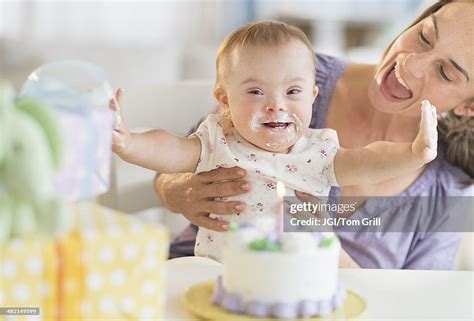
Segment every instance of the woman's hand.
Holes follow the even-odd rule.
[[[115,112],[116,117],[116,121],[114,126],[112,142],[112,147],[113,151],[119,155],[126,152],[130,145],[131,141],[131,134],[128,129],[124,121],[122,110],[120,106],[122,101],[123,95],[123,91],[120,87],[115,91],[115,95],[109,102],[109,108]]]
[[[360,268],[360,267],[341,246],[339,260],[339,267],[342,268]],[[314,203],[312,204],[320,203],[319,199],[309,194],[297,191],[295,191],[295,194],[297,198],[304,202]],[[328,213],[324,212],[318,212],[314,214],[320,219],[327,218],[329,217]]]
[[[420,128],[418,133],[415,139],[412,144],[412,153],[424,164],[429,162],[436,158],[437,154],[437,143],[438,139],[437,126],[437,120],[436,107],[432,105],[426,99],[422,103],[421,111],[422,109],[421,115]]]
[[[220,214],[236,214],[242,212],[245,208],[245,203],[236,201],[217,201],[213,199],[217,198],[238,195],[250,191],[250,184],[242,178],[246,175],[245,170],[237,167],[231,168],[220,168],[207,172],[196,174],[187,173],[181,174],[159,175],[155,181],[155,188],[157,192],[161,197],[165,206],[172,211],[177,213],[181,213],[192,223],[198,226],[217,231],[224,231],[229,229],[229,222],[223,220],[219,220],[209,217],[209,213]]]

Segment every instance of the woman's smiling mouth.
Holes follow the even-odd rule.
[[[413,93],[403,79],[400,74],[400,69],[399,62],[395,62],[392,66],[386,73],[383,78],[380,86],[382,94],[388,99],[392,101],[397,101],[409,99],[413,97]]]

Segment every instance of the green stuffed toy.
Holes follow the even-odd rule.
[[[61,145],[59,128],[53,112],[51,108],[37,101],[29,100],[16,100],[13,90],[9,87],[0,85],[0,243],[15,237],[24,236],[40,233],[56,236],[65,231],[69,225],[67,203],[58,196],[54,188],[54,175],[61,163]]]

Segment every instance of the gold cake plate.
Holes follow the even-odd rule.
[[[212,297],[214,289],[215,280],[211,280],[197,284],[187,289],[184,299],[186,308],[192,313],[201,319],[213,321],[265,321],[282,320],[275,318],[270,318],[254,317],[241,314],[237,314],[229,312],[218,306],[212,304]],[[366,309],[366,303],[359,295],[351,291],[347,291],[347,296],[342,307],[339,309],[324,317],[300,318],[290,320],[299,320],[303,321],[314,320],[338,320],[338,321],[357,317]]]

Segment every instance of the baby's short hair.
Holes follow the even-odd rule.
[[[269,20],[267,21],[261,21],[244,25],[235,30],[226,37],[218,49],[216,61],[216,88],[222,88],[222,82],[225,78],[228,66],[226,66],[227,60],[232,52],[236,49],[243,48],[247,46],[278,46],[286,44],[295,39],[301,41],[308,49],[311,56],[311,61],[314,61],[315,52],[310,41],[303,31],[296,27],[283,22]]]

